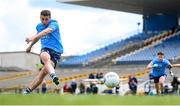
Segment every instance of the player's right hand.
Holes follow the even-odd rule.
[[[29,44],[29,42],[33,41],[29,38],[27,38],[24,40],[28,43],[26,44]]]
[[[31,51],[31,47],[29,46],[26,50],[27,54],[28,53]]]
[[[25,40],[27,43],[28,44],[34,40],[36,38],[33,36],[31,37],[27,37]]]

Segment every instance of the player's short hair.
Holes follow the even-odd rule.
[[[51,16],[51,12],[48,10],[42,10],[40,14],[40,15],[47,16]]]
[[[164,55],[164,53],[160,51],[160,52],[157,53],[157,55]]]

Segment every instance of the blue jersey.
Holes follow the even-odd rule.
[[[41,43],[41,48],[48,48],[53,50],[59,53],[63,53],[63,48],[61,39],[59,30],[59,26],[57,22],[58,21],[52,20],[51,19],[47,25],[43,25],[42,23],[39,23],[36,28],[37,32],[38,33],[42,31],[47,28],[52,28],[53,30],[54,31],[46,35],[41,38],[40,37]]]
[[[151,75],[153,75],[155,77],[159,77],[165,75],[166,75],[166,69],[170,64],[170,63],[167,59],[163,59],[161,62],[158,58],[156,58],[152,60],[151,63],[153,66],[151,73]]]

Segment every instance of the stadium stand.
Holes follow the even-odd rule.
[[[143,62],[144,64],[144,61],[149,61],[154,57],[155,57],[157,52],[160,51],[164,52],[166,58],[171,60],[174,59],[180,55],[180,49],[178,47],[180,44],[179,42],[180,38],[179,33],[177,33],[175,34],[169,38],[164,40],[160,40],[160,42],[155,44],[156,45],[151,46],[147,48],[144,48],[136,52],[129,54],[130,55],[120,57],[116,59],[118,63],[136,63],[134,62],[138,63],[139,61],[139,63]]]
[[[153,31],[155,32],[148,31],[150,32],[145,32],[139,33],[135,35],[125,39],[110,43],[110,44],[103,47],[90,52],[79,56],[75,56],[67,59],[62,60],[62,63],[61,61],[60,66],[74,66],[83,65],[91,61],[96,60],[100,57],[105,57],[111,53],[120,49],[121,49],[126,46],[134,43],[135,42],[139,42],[144,41],[155,36],[160,34],[161,33],[163,32]]]

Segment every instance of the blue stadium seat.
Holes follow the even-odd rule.
[[[87,62],[93,59],[106,54],[115,51],[113,50],[117,50],[128,44],[132,42],[136,42],[143,41],[147,39],[156,35],[160,34],[162,32],[145,32],[136,34],[135,35],[125,39],[120,39],[119,41],[115,41],[103,47],[97,49],[88,53],[78,56],[77,56],[64,60],[59,64],[61,65],[79,65]]]
[[[180,39],[180,36],[178,35],[175,36],[170,38],[165,40],[166,41],[162,41],[161,43],[151,47],[145,49],[132,54],[128,56],[122,57],[117,58],[117,62],[126,62],[130,61],[128,62],[138,61],[151,60],[155,57],[157,52],[160,51],[164,52],[165,53],[165,57],[168,59],[173,59],[175,57],[180,55],[180,47],[179,49],[180,41],[179,43]]]

